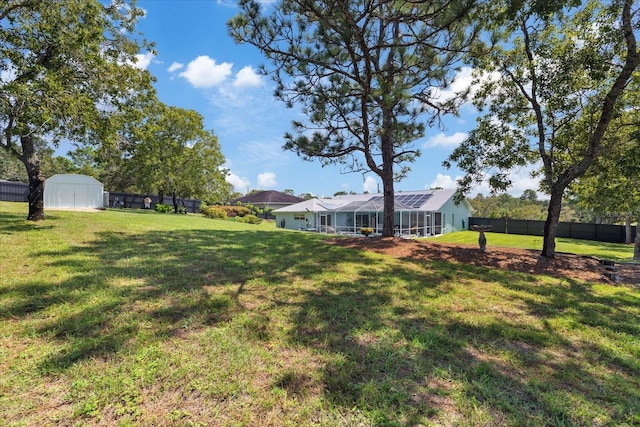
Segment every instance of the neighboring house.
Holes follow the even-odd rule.
[[[275,209],[281,208],[304,201],[304,199],[284,193],[276,191],[261,191],[246,196],[231,200],[228,204],[235,205],[239,202],[243,204],[243,205],[250,204],[256,207],[264,209],[264,208]]]
[[[316,231],[326,233],[358,234],[361,227],[372,227],[377,235],[382,233],[383,213],[383,196],[380,194],[341,195],[330,199],[313,199],[275,210],[276,226],[289,229]],[[456,190],[450,189],[433,190],[399,192],[395,194],[395,206],[394,223],[397,235],[431,236],[447,233],[468,228],[469,218],[474,210],[466,200],[456,206],[453,199]]]
[[[44,197],[44,209],[67,208],[104,208],[103,184],[91,176],[76,174],[56,174],[45,180]]]

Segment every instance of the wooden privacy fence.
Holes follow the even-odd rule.
[[[598,241],[613,243],[625,243],[625,226],[621,225],[566,222],[559,222],[556,237]],[[499,218],[487,218],[469,217],[469,227],[476,225],[490,225],[493,232],[510,234],[544,236],[544,221],[526,220],[519,220]],[[632,225],[631,235],[633,240],[636,234],[636,227]]]

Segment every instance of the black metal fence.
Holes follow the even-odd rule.
[[[626,239],[626,233],[625,226],[621,225],[564,222],[559,222],[557,232],[557,237],[597,241],[615,243],[625,243]],[[487,218],[469,217],[469,226],[478,225],[490,225],[493,232],[510,234],[544,236],[544,221],[526,220],[518,220],[499,218]],[[636,226],[632,226],[631,235],[633,242],[636,234]]]
[[[0,180],[0,201],[27,202],[28,200],[29,187],[28,184],[17,182],[6,181]]]
[[[141,194],[135,194],[119,192],[110,192],[108,202],[110,207],[141,209],[144,208],[144,199],[147,195]],[[188,212],[195,213],[199,212],[201,201],[199,200],[178,198],[178,206],[184,206]],[[148,197],[152,200],[151,204],[151,208],[154,209],[155,205],[159,203],[159,197],[156,195],[148,195]],[[173,205],[173,200],[171,196],[164,196],[163,203],[166,204]],[[118,204],[116,207],[116,197],[118,200]]]

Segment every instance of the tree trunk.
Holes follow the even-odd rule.
[[[559,189],[555,188],[552,188],[551,195],[548,208],[548,212],[544,227],[543,249],[541,255],[550,258],[555,258],[555,240],[561,211],[563,192],[564,194],[564,188]]]
[[[394,195],[394,184],[392,175],[388,174],[384,174],[382,177],[383,187],[383,194],[384,198],[383,201],[384,205],[383,212],[383,224],[382,237],[392,237],[394,234],[394,210],[395,206]]]
[[[633,257],[634,261],[640,261],[640,217],[637,222],[636,228],[634,248],[634,255]]]
[[[179,213],[178,207],[177,196],[175,191],[173,192],[172,193],[172,200],[174,208],[174,213],[177,214]]]
[[[21,142],[23,153],[22,159],[27,171],[29,180],[28,209],[28,215],[27,220],[36,221],[45,220],[44,205],[44,185],[45,179],[40,170],[40,162],[36,152],[32,135],[21,136]]]
[[[632,243],[632,236],[631,221],[632,219],[630,215],[627,215],[625,221],[625,243],[628,244]]]
[[[159,202],[157,203],[161,204],[164,204],[164,194],[163,190],[159,190],[158,194]]]

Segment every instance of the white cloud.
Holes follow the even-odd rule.
[[[258,188],[262,189],[266,189],[273,188],[277,186],[276,174],[272,172],[265,172],[257,175],[258,180],[257,184]]]
[[[531,177],[531,172],[537,167],[527,167],[516,171],[512,171],[509,175],[512,185],[506,192],[515,197],[522,195],[524,191],[529,189],[537,192],[540,199],[548,198],[548,196],[538,191],[539,185],[539,178]],[[456,188],[456,181],[462,176],[457,176],[454,178],[449,175],[437,174],[436,179],[424,187],[426,188],[438,188],[452,189]],[[491,190],[487,180],[484,180],[481,184],[474,186],[469,193],[468,197],[475,197],[478,193],[487,196],[491,194]]]
[[[434,188],[455,189],[456,187],[456,180],[462,177],[458,176],[453,179],[450,175],[446,175],[438,173],[435,180],[425,187],[428,188]]]
[[[239,71],[236,75],[233,85],[237,87],[256,87],[262,85],[262,81],[261,76],[256,73],[251,66],[246,66]]]
[[[249,189],[250,185],[250,181],[245,177],[241,177],[233,173],[229,173],[226,178],[226,181],[233,185],[235,191],[241,193],[247,193]]]
[[[364,192],[373,193],[377,193],[378,191],[378,184],[377,180],[373,177],[371,176],[367,176],[364,181],[363,186],[363,190]]]
[[[136,61],[133,65],[137,68],[143,70],[147,69],[152,60],[155,56],[153,53],[147,52],[149,53],[143,54],[136,54],[135,57]]]
[[[196,88],[209,88],[218,85],[224,81],[231,73],[232,64],[225,62],[218,65],[214,60],[207,56],[203,55],[198,57],[189,63],[185,71],[179,74],[181,78],[183,77]]]
[[[178,70],[183,68],[184,66],[184,64],[177,62],[173,62],[166,71],[170,72],[170,73]]]
[[[468,136],[468,134],[464,132],[457,132],[452,135],[446,135],[442,132],[437,135],[430,138],[423,144],[423,148],[432,148],[437,147],[454,148],[461,144]]]
[[[473,79],[473,69],[469,67],[462,67],[455,77],[452,83],[446,89],[442,89],[438,91],[438,99],[440,102],[444,102],[454,98],[459,94],[464,92],[471,87]]]

